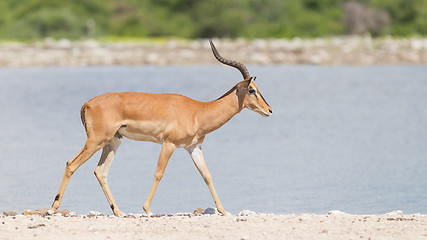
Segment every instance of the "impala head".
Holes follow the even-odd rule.
[[[221,56],[214,45],[212,41],[209,41],[214,55],[217,60],[222,63],[233,67],[239,70],[242,74],[244,80],[240,82],[236,85],[237,92],[240,101],[243,108],[247,108],[262,115],[266,117],[270,116],[272,113],[272,108],[268,104],[261,94],[255,82],[256,77],[251,77],[245,65],[239,62],[231,60],[226,59]]]

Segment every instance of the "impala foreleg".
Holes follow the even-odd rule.
[[[201,148],[201,144],[198,144],[185,149],[189,152],[191,156],[194,163],[202,176],[210,191],[215,202],[217,209],[221,214],[226,215],[228,214],[223,207],[216,192],[212,179],[211,175],[205,163],[203,155]]]
[[[125,214],[120,211],[112,195],[108,185],[107,178],[108,172],[118,148],[122,142],[121,135],[116,135],[104,148],[99,162],[97,167],[94,173],[97,178],[106,197],[113,212],[117,216],[122,216]]]
[[[162,146],[162,149],[159,157],[155,174],[151,189],[150,190],[149,194],[143,206],[144,211],[148,214],[146,215],[152,215],[150,208],[151,202],[153,198],[154,194],[159,183],[163,176],[164,172],[169,160],[173,153],[176,148],[176,147],[173,143],[165,142],[164,142]]]
[[[59,207],[64,193],[67,185],[70,179],[74,172],[92,156],[95,152],[99,150],[102,146],[101,146],[94,144],[89,143],[91,142],[86,142],[85,146],[83,148],[78,155],[71,160],[67,162],[65,171],[60,187],[52,205],[51,209],[47,211],[47,214],[54,214],[55,212]]]

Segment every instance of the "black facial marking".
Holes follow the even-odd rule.
[[[114,205],[112,203],[110,206],[113,211],[114,211]]]
[[[55,201],[58,201],[60,197],[60,194],[57,194],[55,197]]]
[[[261,97],[267,105],[268,106],[270,107],[266,100],[264,99],[261,93],[259,93]]]

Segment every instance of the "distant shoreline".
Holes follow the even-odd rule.
[[[50,239],[54,240],[77,239],[213,239],[404,239],[425,239],[427,235],[427,215],[417,214],[404,214],[400,211],[379,215],[352,215],[337,211],[331,211],[326,215],[306,214],[298,214],[280,215],[255,213],[247,210],[235,215],[228,216],[183,214],[153,217],[148,217],[141,214],[129,215],[123,218],[112,216],[73,216],[69,217],[57,216],[42,217],[34,215],[0,216],[0,233],[1,239],[19,240],[24,239]]]
[[[427,38],[413,38],[397,39],[389,37],[381,38],[372,38],[368,36],[348,36],[346,37],[339,37],[308,39],[256,39],[252,40],[238,39],[234,40],[220,39],[213,39],[220,53],[227,58],[240,61],[246,64],[266,65],[273,64],[355,65],[392,64],[427,64]],[[171,65],[198,65],[217,64],[210,51],[208,39],[194,40],[171,39],[158,40],[140,40],[119,42],[90,40],[72,41],[66,39],[58,40],[48,39],[31,43],[15,42],[0,42],[0,66],[5,67],[40,66],[80,66],[103,65],[154,65],[158,66]]]

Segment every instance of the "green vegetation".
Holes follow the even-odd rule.
[[[74,39],[98,37],[164,37],[172,36],[186,38],[227,37],[263,38],[276,37],[312,37],[351,34],[361,34],[370,33],[375,36],[389,34],[395,36],[427,35],[427,0],[75,0],[69,1],[47,0],[0,0],[0,38],[28,40],[49,37]]]

